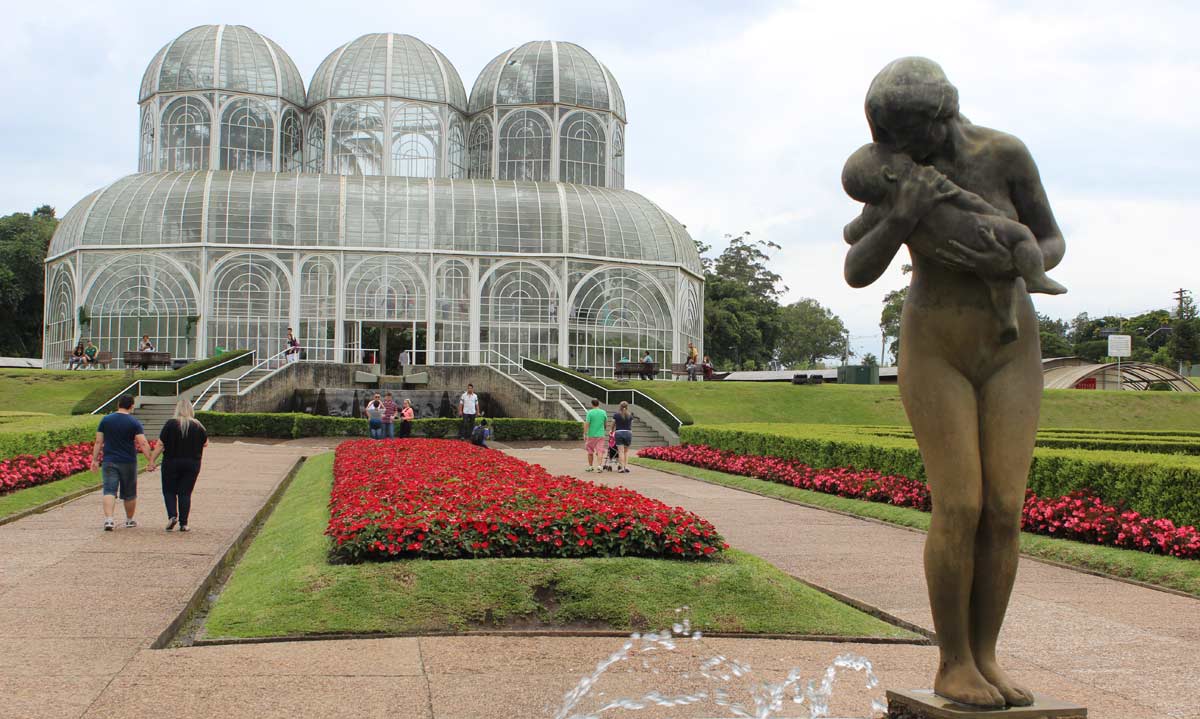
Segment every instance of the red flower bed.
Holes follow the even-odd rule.
[[[58,480],[89,469],[93,444],[88,442],[62,447],[39,456],[23,455],[0,461],[0,495],[14,491]]]
[[[1022,512],[1022,527],[1024,531],[1109,546],[1162,554],[1188,559],[1200,559],[1200,533],[1195,526],[1178,526],[1168,519],[1151,519],[1137,512],[1108,505],[1089,492],[1079,491],[1054,499],[1040,497],[1028,490]],[[886,476],[874,471],[845,468],[815,469],[797,461],[772,457],[744,456],[702,445],[643,448],[637,456],[673,462],[776,482],[824,493],[929,511],[931,506],[929,490],[924,483],[901,476]]]
[[[460,442],[418,439],[395,441],[356,440],[342,443],[336,450],[327,534],[332,538],[331,559],[338,561],[403,558],[534,557],[586,557],[623,556],[703,558],[727,546],[710,523],[680,508],[673,508],[624,488],[611,488],[564,476],[551,476],[546,470],[502,453]]]

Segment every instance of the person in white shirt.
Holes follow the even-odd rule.
[[[474,391],[472,384],[468,384],[466,390],[461,396],[458,411],[462,421],[459,433],[459,438],[465,440],[470,440],[478,411],[478,396]]]

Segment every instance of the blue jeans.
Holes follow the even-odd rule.
[[[369,436],[373,439],[382,439],[383,437],[382,421],[377,419],[371,419],[369,422]]]
[[[384,422],[382,430],[383,434],[389,439],[395,438],[395,426],[394,422]]]

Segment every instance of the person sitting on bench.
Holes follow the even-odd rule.
[[[639,378],[644,380],[651,381],[654,379],[654,375],[653,364],[654,360],[652,355],[648,350],[642,361],[642,368],[639,374]]]

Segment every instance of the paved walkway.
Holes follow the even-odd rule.
[[[324,440],[298,442],[216,444],[209,450],[196,495],[192,535],[163,534],[165,518],[154,478],[143,475],[142,528],[100,533],[99,497],[91,495],[49,512],[0,527],[0,717],[437,717],[553,717],[568,690],[622,644],[622,639],[441,637],[285,643],[155,650],[149,648],[301,453],[312,453]],[[1200,676],[1200,602],[1028,562],[1024,563],[1004,639],[1008,662],[1018,675],[1043,692],[1087,704],[1093,717],[1200,717],[1194,695]],[[637,468],[630,476],[599,475],[711,518],[733,545],[763,556],[786,570],[920,624],[929,624],[920,571],[920,535]],[[615,697],[638,697],[650,691],[683,695],[705,686],[697,671],[702,659],[722,655],[749,664],[757,681],[780,681],[792,666],[817,679],[834,657],[847,652],[870,657],[884,686],[924,686],[937,660],[932,647],[708,638],[617,664],[596,685],[595,697],[576,708],[592,710]],[[833,716],[867,716],[870,692],[859,677],[842,675],[832,705]],[[558,473],[578,470],[579,452],[525,447],[510,451]],[[605,713],[604,717],[726,717],[732,714],[708,702],[694,706]],[[781,716],[808,715],[797,709]]]

